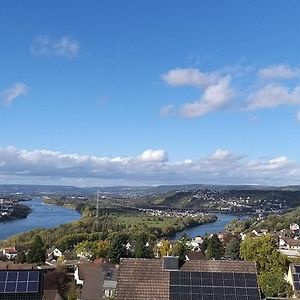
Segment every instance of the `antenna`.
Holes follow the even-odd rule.
[[[96,204],[96,213],[95,228],[94,227],[95,231],[98,231],[99,227],[99,190],[97,191]]]

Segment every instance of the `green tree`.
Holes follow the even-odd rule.
[[[111,258],[112,262],[115,263],[119,263],[121,258],[125,258],[129,256],[128,249],[127,251],[126,245],[128,242],[128,236],[124,234],[119,234],[121,235],[116,235],[113,239],[110,245],[109,254],[109,258]]]
[[[190,251],[190,247],[186,244],[187,240],[184,238],[176,242],[174,246],[173,245],[172,253],[173,255],[178,256],[181,263],[185,261],[187,252]]]
[[[22,252],[18,254],[16,258],[16,263],[20,263],[22,264],[26,262],[26,256],[24,252]]]
[[[97,244],[97,249],[95,254],[96,256],[96,258],[106,258],[108,255],[110,244],[108,240],[100,240]]]
[[[75,248],[76,253],[82,255],[86,257],[93,258],[95,259],[98,248],[97,242],[87,241],[88,240],[81,242],[76,245]]]
[[[153,251],[151,251],[150,246],[148,242],[148,238],[146,234],[144,232],[137,237],[136,242],[135,251],[134,256],[137,258],[151,258],[153,255]]]
[[[209,238],[207,247],[206,256],[209,259],[221,259],[222,256],[223,258],[224,253],[224,249],[222,243],[216,234],[214,234]]]
[[[76,286],[73,282],[69,282],[67,286],[67,290],[66,294],[67,300],[77,300],[78,298],[78,292]]]
[[[281,270],[277,269],[279,270],[274,270],[271,272],[262,272],[259,276],[259,282],[262,289],[263,294],[267,297],[287,297],[291,296],[292,292],[292,289],[288,282],[285,280]]]
[[[264,271],[270,271],[280,269],[284,274],[287,270],[289,265],[289,261],[286,256],[282,255],[281,253],[277,251],[277,245],[275,241],[272,236],[268,235],[263,235],[265,236],[255,237],[256,238],[249,237],[244,240],[241,244],[240,249],[240,255],[242,259],[256,262],[259,272]]]
[[[46,254],[46,250],[45,245],[40,235],[36,235],[34,238],[32,243],[31,244],[27,257],[27,262],[32,263],[43,263],[45,262]]]
[[[264,236],[257,237],[255,238],[249,237],[244,240],[241,244],[240,251],[240,255],[242,259],[248,260],[256,262],[259,274],[259,280],[260,286],[265,296],[274,297],[278,297],[290,294],[290,286],[285,280],[284,276],[288,269],[289,261],[286,256],[282,255],[277,249],[276,241],[269,234]]]
[[[171,244],[169,240],[161,240],[160,242],[160,246],[158,248],[158,252],[160,257],[167,256],[169,256],[171,253]]]
[[[236,238],[232,238],[227,244],[225,248],[225,258],[236,259],[236,260],[240,258],[240,240]]]

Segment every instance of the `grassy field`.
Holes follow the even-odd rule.
[[[156,227],[160,228],[168,226],[172,226],[179,219],[175,217],[157,217],[151,216],[144,214],[125,214],[123,215],[119,215],[118,218],[118,222],[126,226],[131,225],[131,226],[138,225],[145,225],[148,227]]]

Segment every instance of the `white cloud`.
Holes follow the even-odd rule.
[[[192,86],[203,90],[202,94],[199,100],[189,103],[184,104],[179,110],[175,110],[172,104],[162,108],[160,113],[162,116],[173,115],[177,115],[188,118],[200,117],[206,114],[223,109],[228,105],[234,94],[233,88],[231,86],[231,76],[220,76],[224,71],[206,72],[202,72],[197,69],[187,68],[186,69],[179,68],[168,71],[160,77],[169,85],[174,86]]]
[[[300,122],[300,109],[297,113],[297,121]]]
[[[140,157],[141,161],[148,162],[164,162],[168,161],[168,156],[166,151],[161,149],[157,150],[147,149],[149,150],[144,151]]]
[[[269,184],[280,185],[297,183],[300,179],[300,164],[282,155],[274,158],[253,160],[248,159],[244,156],[235,154],[225,149],[218,149],[212,155],[195,160],[188,159],[181,161],[169,161],[166,150],[146,150],[140,155],[132,157],[117,157],[113,158],[73,154],[64,154],[60,152],[42,150],[28,151],[11,147],[0,148],[0,176],[1,182],[37,183],[41,184],[48,183],[72,184],[86,186],[104,183],[109,185],[124,184],[132,184],[136,185],[143,184],[209,183],[222,184]]]
[[[300,69],[298,68],[292,68],[285,64],[277,64],[279,65],[275,65],[260,69],[258,72],[259,77],[263,79],[290,79],[298,77],[300,77]]]
[[[220,77],[217,72],[207,73],[202,72],[197,69],[189,68],[185,69],[181,68],[171,70],[167,73],[162,75],[161,77],[168,85],[175,86],[192,86],[204,88],[210,85],[214,84],[218,81]]]
[[[253,110],[263,108],[269,108],[276,107],[282,105],[300,105],[300,86],[297,86],[292,89],[290,89],[284,86],[274,84],[270,84],[266,86],[255,92],[248,97],[248,103],[247,110]]]
[[[60,57],[70,59],[76,58],[79,54],[80,50],[80,44],[78,41],[67,36],[55,39],[56,38],[50,38],[46,36],[39,36],[35,38],[30,49],[31,54],[37,56],[56,57]]]
[[[8,88],[1,93],[1,97],[3,100],[4,104],[9,105],[18,97],[26,95],[28,91],[28,87],[26,84],[22,83],[15,83],[12,87]]]
[[[222,109],[228,105],[234,94],[233,90],[230,86],[230,82],[231,80],[229,76],[221,79],[215,84],[208,86],[204,91],[200,99],[200,100],[190,103],[185,104],[179,111],[180,115],[189,118],[202,116],[208,113]]]

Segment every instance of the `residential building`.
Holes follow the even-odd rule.
[[[74,274],[76,285],[82,285],[81,295],[79,299],[84,300],[91,300],[108,299],[112,298],[115,294],[117,283],[118,269],[118,265],[115,265],[109,262],[96,262],[92,263],[87,263],[79,264],[76,269]]]
[[[293,289],[293,298],[300,299],[300,265],[298,264],[290,264],[289,270],[288,273],[287,280],[291,285]]]
[[[180,266],[179,261],[177,257],[165,257],[161,259],[121,259],[118,278],[117,293],[116,295],[118,300],[186,300],[210,299],[247,300],[256,300],[261,299],[260,292],[257,281],[257,271],[255,263],[243,261],[231,261],[193,260],[187,261]]]

